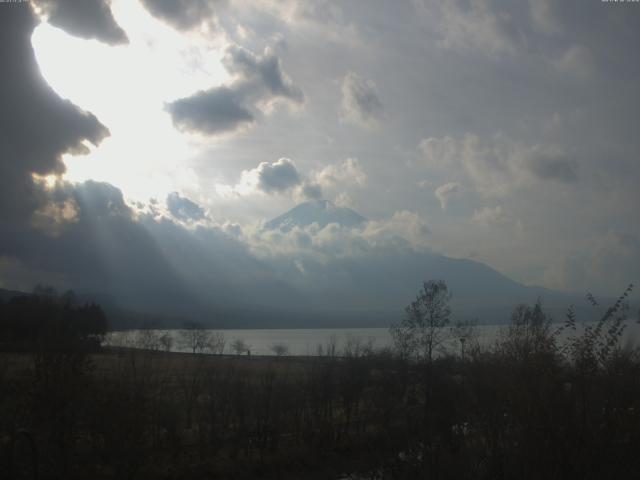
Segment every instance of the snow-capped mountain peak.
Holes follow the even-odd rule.
[[[350,208],[337,206],[328,200],[316,200],[302,203],[285,213],[273,219],[265,224],[265,228],[273,230],[277,229],[286,232],[296,227],[304,228],[315,223],[321,228],[333,223],[337,224],[344,227],[356,227],[366,222],[365,218]]]

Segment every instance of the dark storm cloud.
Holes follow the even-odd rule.
[[[304,94],[283,72],[279,58],[267,49],[263,55],[255,55],[249,51],[236,46],[232,46],[227,49],[223,62],[228,71],[237,77],[229,86],[216,87],[206,91],[200,91],[192,95],[167,104],[166,109],[171,115],[175,126],[181,130],[214,135],[235,130],[254,121],[255,117],[254,111],[266,103],[279,99],[299,104],[304,101]]]
[[[198,26],[207,19],[212,20],[215,18],[215,7],[225,2],[220,0],[142,0],[143,6],[154,16],[162,20],[177,29],[182,30],[187,30]]]
[[[35,4],[41,9],[51,24],[64,30],[72,35],[88,39],[95,39],[110,44],[128,43],[128,39],[125,33],[115,20],[110,9],[111,0],[36,0]]]
[[[258,188],[266,193],[282,192],[300,184],[303,179],[291,160],[285,158],[281,158],[272,164],[265,162],[261,163],[256,169],[258,177]]]
[[[171,192],[166,199],[167,207],[172,215],[179,220],[190,220],[195,221],[200,220],[206,217],[204,209],[194,202],[187,198],[180,196],[178,192]]]
[[[234,45],[229,47],[226,52],[223,62],[228,71],[233,74],[239,74],[247,81],[266,90],[270,95],[285,98],[297,103],[304,102],[304,93],[290,81],[285,74],[282,69],[280,60],[272,51],[268,50],[261,56],[257,56],[245,49]]]
[[[319,184],[312,182],[307,181],[303,183],[300,191],[301,195],[304,199],[314,200],[318,200],[322,199],[323,195],[322,188]]]
[[[287,158],[280,158],[272,163],[262,162],[252,169],[243,171],[239,182],[235,185],[220,185],[220,191],[225,195],[231,194],[238,197],[259,194],[266,194],[272,196],[284,196],[298,201],[303,200],[318,200],[322,198],[323,190],[321,182],[316,178],[310,177],[301,172],[293,161]]]
[[[23,221],[43,200],[44,192],[32,182],[31,173],[45,175],[63,172],[65,167],[60,158],[64,152],[80,152],[85,150],[84,140],[97,145],[109,132],[92,114],[83,111],[68,101],[57,96],[44,80],[39,70],[31,43],[31,35],[37,21],[28,3],[0,5],[0,56],[3,60],[3,72],[0,76],[0,161],[0,212],[4,223],[12,221]]]
[[[577,178],[575,163],[570,159],[563,156],[558,156],[547,154],[541,154],[529,158],[527,162],[527,168],[535,175],[539,178],[545,180],[555,180],[567,183],[575,182]]]
[[[343,80],[342,89],[342,113],[345,120],[365,126],[374,126],[382,116],[383,110],[383,105],[379,98],[375,84],[370,80],[365,79],[350,71]]]
[[[166,109],[171,115],[175,126],[180,130],[197,131],[207,134],[217,134],[234,130],[245,124],[251,124],[254,120],[254,116],[243,104],[243,95],[234,89],[226,87],[220,87],[204,91],[200,91],[193,95],[175,101],[167,105]]]
[[[79,208],[79,219],[89,221],[98,220],[106,218],[114,218],[125,221],[129,221],[133,218],[131,210],[125,203],[122,192],[117,188],[110,184],[101,182],[88,181],[74,187],[67,185],[62,187],[62,193],[66,193],[74,198],[78,204]]]

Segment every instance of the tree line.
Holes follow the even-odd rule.
[[[32,350],[38,348],[61,349],[82,349],[97,350],[107,330],[107,320],[101,307],[94,303],[81,304],[73,291],[69,290],[59,295],[54,288],[37,286],[31,295],[16,296],[5,303],[0,300],[0,348],[4,350]]]
[[[160,351],[127,350],[73,355],[63,351],[0,357],[0,451],[12,478],[28,478],[36,471],[40,478],[172,478],[288,478],[447,479],[630,478],[640,472],[637,446],[640,442],[640,353],[620,342],[626,324],[633,320],[628,304],[631,287],[612,305],[603,309],[600,321],[582,328],[571,309],[563,323],[552,323],[540,302],[515,307],[510,323],[491,347],[479,347],[465,328],[453,330],[464,347],[458,354],[440,352],[442,338],[438,336],[449,323],[448,290],[443,282],[426,283],[395,329],[398,340],[393,349],[377,351],[354,340],[340,352],[329,342],[318,357],[254,358],[246,356],[174,355]]]

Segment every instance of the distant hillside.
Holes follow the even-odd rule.
[[[187,321],[198,321],[211,327],[232,328],[300,328],[388,326],[401,320],[405,308],[417,295],[425,280],[445,280],[452,295],[452,321],[473,320],[488,324],[508,323],[513,307],[520,303],[532,304],[541,297],[544,309],[558,321],[562,320],[570,306],[575,306],[579,321],[592,320],[599,313],[589,305],[583,294],[574,295],[519,283],[483,263],[467,259],[456,259],[414,246],[402,237],[402,231],[391,231],[373,241],[363,233],[368,220],[353,210],[322,200],[302,203],[265,224],[264,229],[286,233],[297,227],[338,225],[335,230],[321,232],[321,242],[310,241],[299,247],[294,242],[291,247],[262,254],[254,253],[250,245],[220,230],[199,229],[184,237],[172,222],[163,222],[163,232],[155,232],[159,250],[170,266],[162,272],[131,277],[123,265],[138,262],[142,273],[149,262],[117,249],[125,243],[114,242],[115,252],[109,257],[119,267],[113,269],[117,279],[96,288],[101,294],[78,294],[78,301],[93,301],[103,307],[111,329],[144,328],[179,328]],[[0,290],[0,298],[5,300],[25,292]],[[307,228],[306,235],[313,236],[317,229]],[[607,299],[599,298],[601,305],[611,304]]]
[[[114,330],[152,328],[162,329],[163,328],[180,328],[191,318],[184,316],[171,316],[158,313],[138,312],[126,309],[120,308],[115,300],[111,295],[103,294],[78,294],[76,298],[76,303],[81,305],[90,303],[94,303],[100,306],[103,310],[107,319],[109,329]],[[15,290],[0,289],[0,301],[7,302],[16,297],[23,297],[33,295],[32,293]]]
[[[286,305],[281,306],[282,311],[301,313],[299,323],[305,323],[304,318],[317,324],[319,318],[337,318],[349,324],[387,325],[398,320],[407,304],[414,299],[423,282],[432,279],[441,279],[446,281],[453,296],[452,301],[453,316],[457,320],[477,319],[480,323],[507,323],[511,312],[518,303],[532,304],[541,297],[545,308],[557,320],[562,320],[569,306],[574,305],[581,319],[593,319],[595,313],[582,295],[572,295],[539,287],[522,285],[482,263],[467,259],[455,259],[426,250],[418,251],[408,246],[403,247],[401,240],[397,246],[372,247],[354,256],[340,256],[320,262],[310,258],[289,259],[287,279],[297,290],[309,312],[314,311],[313,319],[296,305],[296,298],[289,297]],[[338,207],[325,199],[301,204],[265,224],[265,228],[286,232],[295,227],[303,227],[316,224],[321,228],[331,223],[347,228],[363,226],[368,220],[350,208]],[[286,259],[279,258],[273,261],[272,269],[281,271],[286,267]]]

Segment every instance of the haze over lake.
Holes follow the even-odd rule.
[[[246,343],[252,355],[260,355],[271,356],[275,354],[272,348],[275,344],[287,346],[288,355],[301,356],[316,356],[321,352],[326,355],[327,348],[334,344],[337,355],[341,355],[349,341],[356,341],[360,347],[372,346],[374,350],[393,346],[392,339],[388,328],[354,328],[352,329],[254,329],[232,330],[211,330],[223,334],[226,341],[225,354],[233,353],[230,345],[234,340],[241,339]],[[470,343],[475,341],[482,347],[490,347],[508,327],[504,325],[482,325],[475,327]],[[104,346],[118,346],[140,348],[139,340],[142,330],[110,332],[104,340]],[[640,326],[636,323],[629,323],[620,343],[625,346],[636,346],[640,337]],[[151,330],[150,332],[158,337],[166,333],[173,338],[172,351],[189,352],[189,348],[181,344],[181,330]],[[450,328],[446,327],[442,330],[447,339],[444,344],[445,352],[459,354],[460,345],[457,339],[453,337]],[[577,333],[582,332],[582,326],[578,326]],[[565,338],[569,333],[565,333],[558,338]],[[553,328],[557,328],[562,324],[553,324]]]

